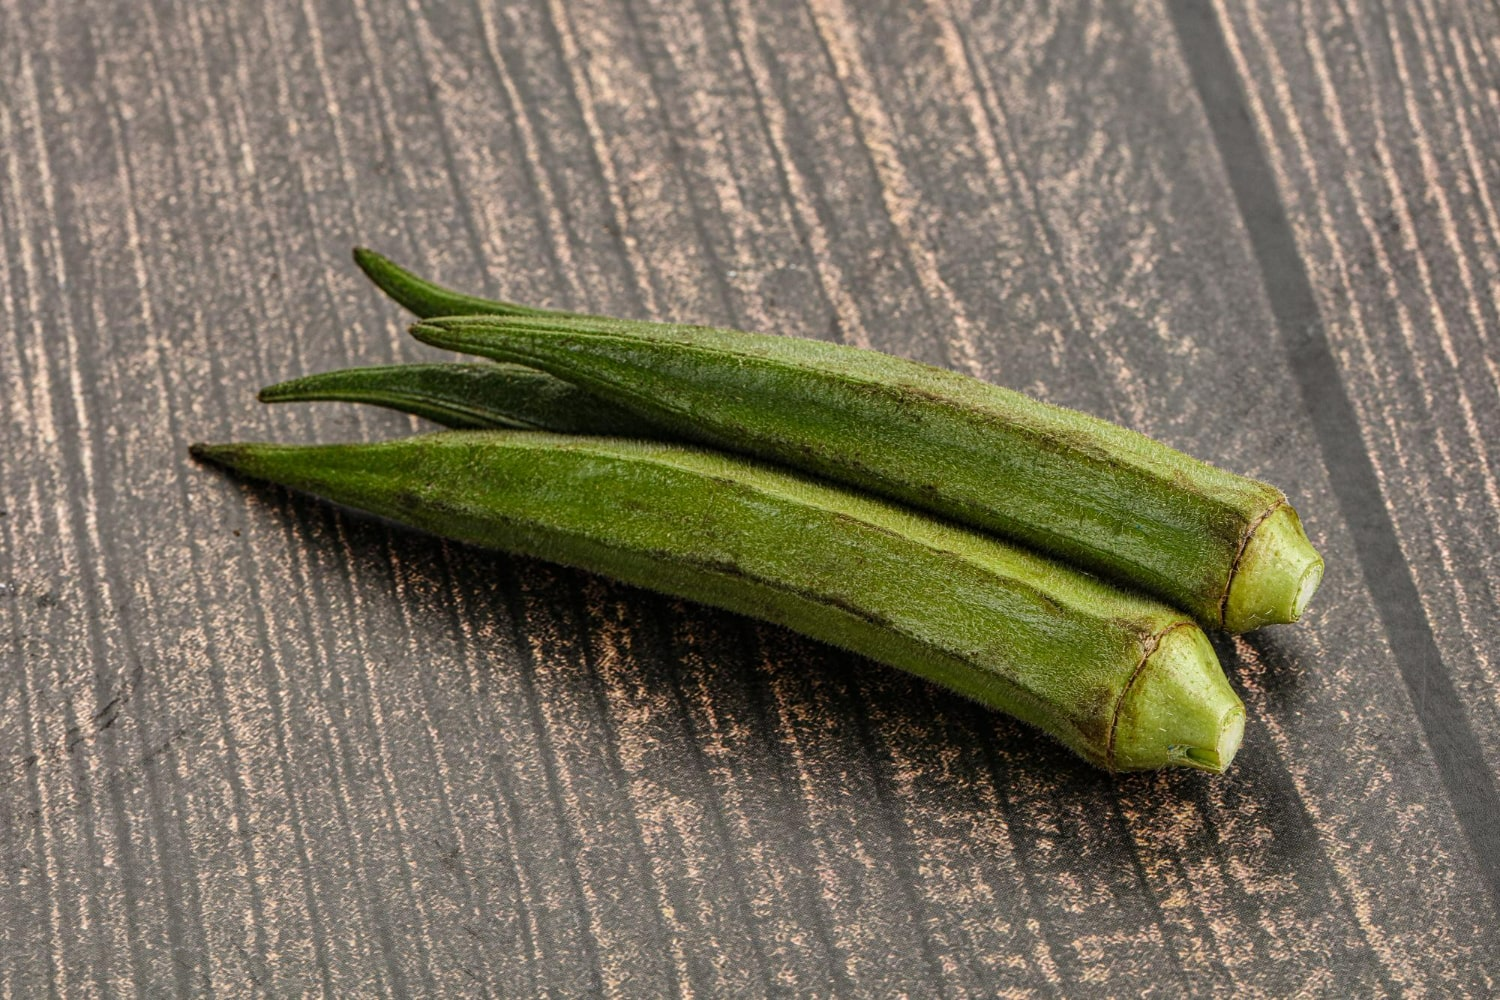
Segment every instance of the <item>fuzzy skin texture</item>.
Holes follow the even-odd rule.
[[[451,432],[384,443],[318,446],[244,445],[195,446],[197,457],[458,540],[547,559],[771,621],[921,676],[1042,728],[1098,766],[1142,767],[1184,762],[1181,751],[1238,705],[1206,640],[1199,655],[1171,666],[1217,696],[1187,701],[1168,726],[1140,732],[1139,745],[1120,746],[1113,732],[1126,694],[1165,631],[1198,628],[1179,612],[1018,548],[887,503],[728,454],[670,444],[510,431]]]

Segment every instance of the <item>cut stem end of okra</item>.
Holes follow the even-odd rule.
[[[1181,624],[1162,632],[1120,700],[1110,750],[1110,768],[1119,771],[1138,770],[1180,765],[1222,774],[1236,755],[1243,735],[1245,715],[1242,703],[1226,680],[1206,635],[1196,627]]]
[[[1307,537],[1296,512],[1289,504],[1282,503],[1269,513],[1256,528],[1239,556],[1224,604],[1223,627],[1231,633],[1241,633],[1265,625],[1297,622],[1322,580],[1324,562]]]
[[[1189,747],[1185,749],[1182,763],[1187,766],[1199,768],[1214,773],[1223,773],[1235,755],[1242,740],[1245,722],[1245,714],[1243,709],[1233,709],[1220,722],[1220,737],[1218,746],[1211,750],[1203,748]]]

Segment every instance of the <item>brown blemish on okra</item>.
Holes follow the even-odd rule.
[[[649,441],[575,437],[515,431],[448,432],[382,443],[323,446],[194,446],[194,456],[455,539],[585,568],[643,587],[759,617],[913,673],[1040,727],[1100,767],[1205,766],[1181,748],[1210,751],[1205,733],[1222,714],[1221,693],[1238,705],[1201,630],[1179,612],[991,537],[771,466],[714,451]],[[1159,637],[1151,668],[1138,677],[1144,635]],[[1162,699],[1140,697],[1145,683],[1163,689]],[[1182,633],[1198,639],[1166,648]]]

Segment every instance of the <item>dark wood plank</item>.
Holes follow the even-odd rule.
[[[71,993],[407,995],[1260,995],[1484,994],[1497,974],[1496,913],[1440,779],[1343,519],[1168,8],[1061,10],[1034,4],[582,0],[578,2],[58,5],[0,1],[0,679],[0,997]],[[1016,725],[914,681],[769,627],[542,564],[446,545],[193,468],[184,448],[194,438],[377,439],[417,426],[392,414],[337,407],[258,408],[254,388],[295,372],[426,355],[347,263],[350,244],[379,245],[446,279],[529,300],[621,313],[714,321],[866,344],[958,368],[1114,419],[1289,490],[1329,559],[1329,579],[1308,625],[1220,644],[1252,715],[1245,750],[1231,777],[1099,775]],[[1486,469],[1452,460],[1466,448],[1485,460],[1494,411],[1492,165],[1480,152],[1494,119],[1478,14],[1391,13],[1393,48],[1350,11],[1299,35],[1303,19],[1218,9],[1311,274],[1406,556],[1493,773],[1493,504]],[[1396,190],[1399,232],[1357,228]],[[1345,132],[1297,122],[1333,106],[1340,99]],[[1447,340],[1415,335],[1434,309]]]

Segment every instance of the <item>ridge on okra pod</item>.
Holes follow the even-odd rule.
[[[734,454],[678,444],[517,431],[446,431],[377,444],[303,445],[235,444],[193,446],[194,457],[272,482],[454,539],[595,571],[626,582],[761,618],[930,680],[1040,728],[1101,768],[1117,771],[1180,766],[1222,773],[1240,745],[1244,707],[1227,682],[1208,639],[1191,619],[1154,599],[1120,589],[1022,548],[893,503]]]
[[[1321,580],[1323,564],[1284,493],[1268,484],[1220,470],[1131,430],[960,374],[873,351],[806,339],[696,326],[613,319],[466,296],[420,278],[370,250],[357,250],[356,261],[377,286],[423,319],[411,332],[428,344],[540,370],[648,421],[664,437],[689,440],[773,460],[985,529],[1156,595],[1191,613],[1201,623],[1235,632],[1299,619]]]

